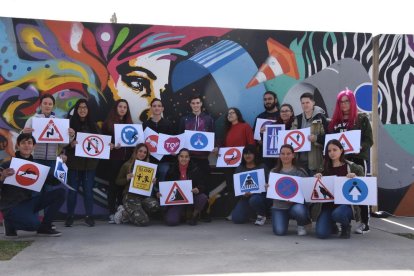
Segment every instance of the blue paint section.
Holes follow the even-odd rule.
[[[356,88],[354,92],[357,103],[358,108],[363,111],[366,112],[372,112],[372,84],[368,83],[370,84],[364,84]],[[380,106],[381,100],[382,100],[381,95],[382,94],[378,92],[378,106]]]

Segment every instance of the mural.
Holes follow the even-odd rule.
[[[65,117],[79,98],[86,98],[94,108],[97,121],[103,121],[114,101],[120,98],[127,99],[130,104],[134,122],[142,122],[150,116],[148,107],[153,97],[161,98],[165,107],[165,117],[175,124],[189,109],[188,98],[195,93],[203,95],[205,109],[216,120],[217,136],[222,134],[223,115],[228,107],[235,106],[241,109],[247,122],[253,124],[255,117],[263,111],[262,96],[266,90],[276,91],[281,102],[288,102],[294,106],[296,114],[300,109],[299,96],[306,91],[314,92],[317,104],[331,116],[337,93],[347,87],[355,91],[360,111],[371,113],[372,67],[372,35],[363,33],[332,33],[185,27],[87,23],[24,19],[0,18],[0,159],[6,159],[13,155],[13,142],[27,119],[37,110],[39,94],[52,93],[56,99],[56,112],[59,117]],[[398,37],[386,36],[381,39],[381,67],[386,62],[388,67],[379,73],[390,78],[380,79],[380,113],[385,133],[394,132],[386,128],[386,124],[411,123],[413,119],[412,98],[409,94],[412,75],[408,75],[411,68],[404,58],[411,55],[412,37]],[[102,207],[98,212],[105,213],[106,192],[105,169],[101,167],[95,191],[96,204]],[[381,188],[392,190],[410,185],[410,179],[401,179],[401,186],[394,186],[380,177]],[[401,198],[396,196],[394,205],[386,203],[391,200],[384,196],[379,203],[390,207],[388,211],[394,211]],[[400,145],[394,136],[388,134],[389,139]],[[407,158],[413,153],[404,148]],[[396,73],[401,68],[405,69],[404,74]],[[399,166],[391,161],[390,166]],[[404,47],[404,54],[399,52]]]

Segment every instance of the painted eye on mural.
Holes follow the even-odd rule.
[[[124,83],[129,87],[139,92],[145,92],[145,96],[150,96],[151,93],[150,82],[148,79],[142,77],[136,76],[124,76],[123,79]]]

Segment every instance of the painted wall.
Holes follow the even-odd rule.
[[[88,98],[96,110],[96,120],[103,121],[111,104],[119,98],[126,98],[131,106],[134,121],[139,122],[149,117],[148,105],[154,97],[160,97],[165,105],[165,116],[176,125],[181,115],[189,111],[187,99],[194,93],[203,94],[206,110],[216,119],[217,135],[220,135],[223,116],[228,107],[235,106],[240,108],[249,123],[253,124],[255,116],[263,111],[262,96],[266,90],[276,91],[281,102],[290,102],[294,107],[296,113],[300,113],[299,96],[306,91],[314,92],[317,104],[326,110],[330,117],[333,111],[336,94],[346,87],[355,91],[360,111],[371,113],[372,35],[364,33],[330,33],[232,29],[87,23],[23,19],[0,18],[0,158],[5,159],[13,154],[13,141],[27,120],[36,110],[39,95],[48,92],[53,94],[57,101],[56,113],[63,118],[79,98]],[[400,126],[412,121],[412,102],[402,97],[407,104],[405,108],[396,107],[392,99],[401,93],[401,86],[393,85],[394,90],[388,89],[396,77],[380,86],[381,99],[380,115],[384,125]],[[393,48],[389,45],[409,45],[409,41],[403,43],[396,38],[384,37],[380,55],[395,70],[398,64],[406,68],[406,77],[402,77],[409,85],[408,70],[397,56],[402,46]],[[392,198],[385,196],[381,197],[380,205],[391,206],[390,201],[399,203],[401,197],[394,197],[394,192],[400,188],[388,183],[381,175],[379,181],[385,195],[392,194]],[[95,193],[97,205],[103,208],[97,212],[104,212],[106,186],[99,178]],[[406,187],[412,174],[408,173],[402,185]],[[396,109],[400,110],[399,117],[393,115]],[[407,115],[407,107],[411,107],[411,115]],[[384,128],[387,133],[396,131]],[[396,142],[396,137],[386,136]],[[101,171],[101,179],[106,177]]]

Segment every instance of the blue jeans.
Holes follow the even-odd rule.
[[[275,235],[286,235],[288,229],[289,223],[289,219],[292,218],[296,220],[298,226],[304,226],[310,222],[309,215],[309,211],[307,206],[303,204],[296,203],[287,209],[278,209],[274,207],[272,209],[272,223],[273,231]]]
[[[75,191],[68,189],[67,207],[67,211],[69,216],[73,216],[76,205],[77,197],[77,193],[79,186],[83,186],[83,194],[85,210],[86,216],[91,216],[93,212],[93,190],[94,184],[95,170],[85,170],[87,171],[79,170],[73,170],[69,169],[68,174],[68,183],[71,187],[75,189]]]
[[[327,238],[331,235],[332,231],[332,227],[334,223],[339,223],[345,227],[349,226],[353,217],[352,207],[348,205],[340,205],[333,209],[322,209],[321,213],[317,219],[315,229],[317,237],[323,239]]]
[[[265,194],[253,194],[249,197],[241,196],[231,214],[232,216],[232,221],[237,224],[244,223],[248,221],[251,214],[256,213],[257,215],[266,216],[266,212],[268,208],[270,208],[271,204],[271,200],[267,199]]]
[[[65,200],[65,192],[63,188],[59,188],[51,191],[40,193],[28,200],[22,202],[7,210],[3,211],[5,220],[16,230],[37,231],[41,223],[49,228],[52,222]],[[40,222],[38,213],[40,210],[44,210],[44,217],[42,222]]]

